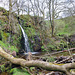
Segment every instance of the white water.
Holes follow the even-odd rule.
[[[24,30],[21,25],[20,25],[23,35],[24,39],[24,43],[26,52],[31,52],[29,45],[28,38],[25,32],[24,31]]]

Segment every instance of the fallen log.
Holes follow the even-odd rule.
[[[37,60],[33,60],[27,61],[24,59],[20,58],[16,58],[11,55],[7,53],[0,47],[0,56],[1,56],[8,60],[12,63],[20,65],[23,67],[39,67],[46,70],[51,71],[59,71],[65,73],[67,75],[72,75],[74,74],[70,73],[70,69],[75,69],[75,63],[71,63],[62,65],[50,63],[42,61]]]

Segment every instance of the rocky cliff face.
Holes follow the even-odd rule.
[[[0,30],[1,28],[0,32],[1,36],[0,34],[0,40],[4,41],[2,42],[7,42],[11,44],[12,45],[14,45],[18,47],[18,49],[24,49],[23,44],[24,43],[22,33],[19,25],[18,22],[17,18],[15,13],[12,14],[11,20],[11,24],[9,26],[9,15],[8,14],[10,13],[3,8],[0,8]],[[42,44],[41,37],[43,35],[40,36],[39,32],[41,29],[42,24],[44,23],[42,18],[40,17],[36,17],[25,15],[21,15],[20,18],[22,27],[23,27],[27,35],[28,35],[30,46],[31,47],[33,51],[40,51],[41,49]]]
[[[32,47],[34,51],[41,51],[41,46],[42,46],[42,43],[40,37],[38,35],[33,36],[33,39],[31,38],[30,42],[31,41]],[[33,40],[34,39],[34,40]]]
[[[29,39],[30,46],[33,51],[41,51],[42,43],[43,38],[44,40],[44,32],[47,32],[45,30],[46,26],[45,25],[44,27],[45,23],[42,17],[34,16],[22,15],[21,14],[20,19],[22,26],[24,29]],[[42,29],[43,29],[43,30],[42,31]]]

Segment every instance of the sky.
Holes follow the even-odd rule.
[[[8,7],[9,7],[8,2],[8,0],[0,0],[0,7],[4,7],[5,9],[9,10]]]
[[[3,7],[7,10],[9,10],[9,6],[8,1],[10,0],[0,0],[0,7]],[[67,1],[71,1],[69,0],[57,0],[59,3],[62,2]],[[62,11],[59,15],[60,17],[64,17],[64,15]],[[57,12],[58,12],[60,8],[62,10],[63,9],[62,6],[63,5],[59,6]],[[72,5],[70,5],[65,4],[65,7],[67,5],[68,7],[72,7]],[[48,10],[48,9],[44,10],[46,11],[45,14]],[[32,15],[34,14],[32,13],[31,13]],[[19,1],[20,0],[18,0],[18,1]]]

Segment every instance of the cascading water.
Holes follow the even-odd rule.
[[[31,52],[31,50],[29,46],[28,38],[25,32],[24,31],[24,30],[21,25],[20,25],[23,35],[24,39],[24,43],[26,52]]]
[[[33,54],[39,54],[39,52],[31,52],[31,49],[30,49],[29,45],[28,38],[25,32],[24,31],[24,30],[20,24],[20,27],[22,31],[24,39],[24,41],[25,49],[27,53],[25,53],[25,55],[29,53],[27,52],[30,52]]]
[[[30,49],[29,45],[28,38],[25,32],[24,31],[24,30],[21,25],[20,20],[19,16],[18,18],[17,16],[19,24],[23,34],[24,40],[25,49],[27,53],[24,53],[25,55],[29,53],[27,52],[30,52],[33,54],[38,54],[40,52],[31,52],[31,49]]]

